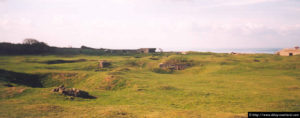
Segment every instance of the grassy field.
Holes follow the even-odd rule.
[[[152,55],[130,56],[88,56],[84,55],[72,56],[56,56],[52,55],[46,56],[0,56],[0,117],[47,117],[51,118],[60,117],[78,117],[123,118],[158,118],[162,117],[167,118],[214,118],[218,117],[231,118],[243,118],[247,117],[247,112],[252,111],[300,111],[300,56],[284,57],[268,54],[259,54],[237,55],[206,53],[192,53],[185,55],[171,54],[167,56],[155,56],[156,59],[150,59]],[[157,70],[159,63],[175,58],[183,58],[193,62],[193,66],[183,70],[165,73]],[[56,93],[50,91],[62,84],[69,88],[75,88],[86,91],[97,99],[74,98],[76,99]],[[111,67],[97,71],[97,60],[106,60],[112,63]],[[84,61],[71,63],[47,64],[46,61],[57,60],[70,60],[87,59]],[[112,81],[106,81],[108,77]]]

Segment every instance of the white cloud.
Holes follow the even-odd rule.
[[[40,1],[32,0],[20,0],[23,4],[13,0],[4,3],[6,7],[0,7],[0,41],[12,41],[16,42],[25,38],[32,37],[56,46],[66,46],[70,45],[77,46],[85,45],[95,47],[120,48],[157,47],[165,48],[170,47],[216,47],[241,47],[245,46],[252,47],[267,47],[287,45],[293,45],[297,42],[295,37],[299,36],[300,14],[294,14],[288,10],[284,9],[279,12],[272,9],[279,6],[291,8],[289,5],[282,5],[283,0],[213,0],[209,1],[205,0],[123,0],[101,1],[95,0],[87,2],[82,0],[68,0],[64,1],[58,0],[44,0]],[[265,7],[260,3],[269,3],[276,6],[271,8]],[[262,7],[255,7],[255,11],[252,11],[255,4]],[[285,44],[286,39],[293,43]],[[223,9],[225,8],[236,8],[234,9]],[[296,5],[292,8],[298,8]]]

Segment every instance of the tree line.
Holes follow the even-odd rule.
[[[0,54],[12,55],[17,54],[42,54],[49,53],[53,51],[53,48],[47,45],[46,43],[38,41],[39,40],[33,39],[26,39],[22,42],[24,43],[19,44],[7,43],[6,42],[0,43]]]
[[[0,42],[0,55],[46,55],[50,54],[57,55],[76,55],[80,54],[93,55],[102,55],[107,54],[105,51],[105,49],[97,49],[85,46],[81,46],[81,48],[62,48],[49,46],[48,44],[44,43],[32,38],[26,38],[28,39],[24,39],[22,43],[14,44],[15,43]]]

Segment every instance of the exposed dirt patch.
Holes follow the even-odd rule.
[[[5,89],[1,90],[0,98],[8,98],[13,97],[24,92],[26,89],[27,88],[17,87],[9,87],[7,88],[3,88]]]
[[[286,89],[290,90],[300,90],[300,87],[296,86],[291,86]]]
[[[25,109],[23,110],[34,110],[36,112],[60,112],[64,111],[64,108],[60,106],[54,105],[42,104],[38,104],[40,105],[30,105],[22,107]]]

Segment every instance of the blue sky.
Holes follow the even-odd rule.
[[[70,46],[75,47],[79,47],[83,45],[99,48],[129,48],[152,47],[174,49],[178,48],[183,49],[208,48],[276,48],[293,47],[300,44],[300,0],[88,0],[90,1],[82,0],[0,0],[0,42],[10,42],[19,43],[26,38],[35,38],[48,44],[54,46],[66,47]]]

